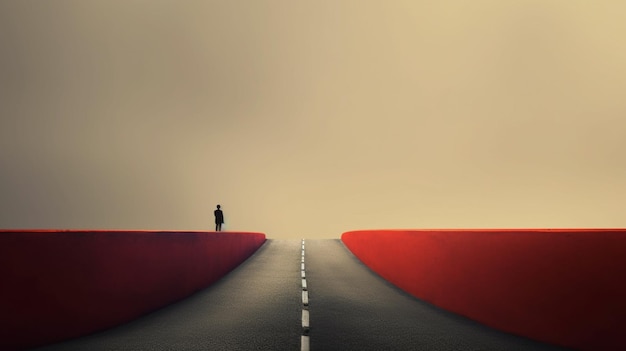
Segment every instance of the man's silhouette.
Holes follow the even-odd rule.
[[[218,203],[217,208],[214,212],[215,217],[216,231],[221,231],[221,227],[224,222],[224,219],[222,210],[220,209],[221,207]]]

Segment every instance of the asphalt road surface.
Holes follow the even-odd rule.
[[[268,240],[257,252],[233,271],[214,284],[186,299],[126,324],[103,332],[42,348],[47,351],[99,351],[126,350],[130,351],[227,350],[300,350],[301,322],[301,283],[300,278],[301,240]]]
[[[439,308],[415,298],[389,283],[371,271],[354,256],[343,244],[340,240],[306,240],[306,273],[310,315],[310,349],[327,351],[338,350],[413,350],[440,351],[449,350],[470,351],[565,350],[552,346],[543,344],[524,338],[500,332]]]
[[[188,298],[121,326],[88,336],[36,349],[41,351],[106,350],[306,350],[322,351],[345,350],[470,350],[564,350],[494,330],[421,301],[403,292],[369,270],[338,240],[306,240],[303,253],[301,240],[268,240],[255,254],[220,281]],[[308,311],[308,322],[304,321],[303,309]],[[303,304],[304,294],[308,297],[308,307]]]

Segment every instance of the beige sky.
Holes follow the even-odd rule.
[[[385,228],[625,227],[626,171],[626,26],[624,1],[549,0],[409,1],[221,1],[1,0],[0,11],[0,228],[65,228],[211,230],[216,203],[223,205],[227,230],[262,231],[272,238],[335,238],[348,229]]]

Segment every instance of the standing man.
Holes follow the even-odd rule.
[[[214,212],[215,217],[216,231],[221,231],[221,227],[224,222],[224,219],[222,210],[220,209],[221,207],[218,203],[217,208]]]

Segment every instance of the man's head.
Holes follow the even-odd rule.
[[[221,207],[218,203],[217,208],[218,209],[222,208]]]

